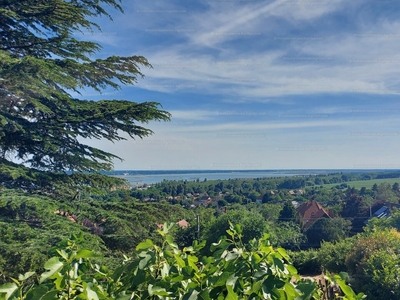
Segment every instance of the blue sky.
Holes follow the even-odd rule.
[[[87,142],[121,156],[124,162],[115,161],[115,168],[143,170],[160,169],[315,169],[337,168],[360,169],[399,169],[398,152],[400,145],[399,117],[400,113],[400,17],[400,4],[393,0],[374,1],[316,0],[284,1],[239,0],[163,1],[130,1],[123,2],[124,14],[113,12],[113,22],[103,19],[97,21],[103,29],[102,33],[85,34],[84,38],[99,42],[103,47],[99,57],[114,55],[144,55],[152,65],[154,69],[142,69],[146,76],[134,86],[125,86],[119,91],[106,90],[101,97],[89,91],[83,91],[83,97],[90,99],[125,99],[137,102],[150,101],[160,102],[164,109],[172,113],[172,122],[147,124],[156,134],[142,140],[129,140],[113,144],[104,141]]]

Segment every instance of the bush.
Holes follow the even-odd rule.
[[[319,250],[317,253],[317,259],[318,263],[323,271],[327,271],[331,272],[338,273],[342,271],[348,272],[346,264],[346,257],[355,244],[355,238],[347,238],[335,243],[327,242],[322,242]]]
[[[358,239],[346,258],[346,263],[347,269],[352,277],[355,289],[366,291],[369,299],[391,299],[396,300],[400,298],[400,288],[399,284],[400,280],[399,268],[400,248],[400,233],[394,229],[391,230],[375,231],[367,233],[358,238]]]
[[[293,252],[289,252],[291,259],[292,257],[293,266],[298,270],[300,274],[304,275],[308,275],[321,274],[322,270],[321,266],[318,260],[318,250],[310,249],[308,250],[299,251]]]
[[[135,247],[137,251],[133,258],[126,258],[125,263],[112,273],[108,272],[107,268],[92,264],[90,258],[97,257],[93,251],[80,249],[78,243],[83,241],[83,235],[59,244],[63,249],[54,249],[54,256],[45,263],[46,272],[41,274],[39,284],[28,286],[24,282],[35,274],[31,272],[21,275],[11,283],[0,286],[0,299],[8,300],[25,299],[180,299],[198,299],[202,300],[221,299],[286,299],[290,300],[311,299],[321,299],[322,292],[313,280],[301,280],[295,268],[289,263],[290,259],[284,249],[270,247],[267,234],[262,239],[250,241],[252,251],[246,250],[242,241],[242,228],[238,225],[227,230],[228,236],[212,246],[213,256],[198,259],[196,255],[202,246],[196,243],[192,246],[180,250],[168,232],[170,227],[165,224],[163,230],[158,232],[164,237],[162,245],[156,245],[149,239]],[[355,295],[353,291],[345,282],[343,276],[327,277],[339,286],[345,295],[342,300],[362,300],[363,294]]]

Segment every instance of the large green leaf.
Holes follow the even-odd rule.
[[[8,300],[12,295],[18,288],[18,286],[14,283],[7,283],[5,284],[0,286],[0,300]]]
[[[63,263],[60,261],[58,257],[54,257],[50,259],[45,263],[44,268],[49,271],[43,273],[40,278],[40,283],[44,282],[47,279],[51,277],[56,273],[63,267]]]

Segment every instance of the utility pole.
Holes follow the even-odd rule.
[[[200,240],[200,215],[198,214],[196,215],[197,223],[197,239]]]

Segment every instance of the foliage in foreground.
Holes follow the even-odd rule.
[[[78,248],[83,236],[77,236],[59,244],[59,248],[53,251],[54,256],[48,260],[44,266],[46,270],[38,279],[38,284],[29,286],[24,282],[34,275],[32,271],[0,287],[0,300],[34,299],[230,299],[321,299],[322,292],[314,281],[300,279],[296,269],[289,263],[290,259],[284,249],[270,246],[267,235],[260,239],[251,241],[247,250],[241,241],[242,235],[241,226],[237,225],[227,230],[228,237],[212,245],[213,256],[200,258],[195,255],[204,244],[195,243],[191,246],[180,250],[168,232],[171,227],[165,224],[163,230],[158,232],[163,236],[164,240],[161,246],[155,245],[150,239],[139,244],[133,257],[125,259],[124,263],[112,273],[108,272],[107,268],[92,264],[90,258],[97,257],[92,251]],[[336,275],[328,278],[332,283],[336,283],[345,295],[340,299],[363,299],[363,294],[356,295],[350,287],[345,283],[344,276]]]

